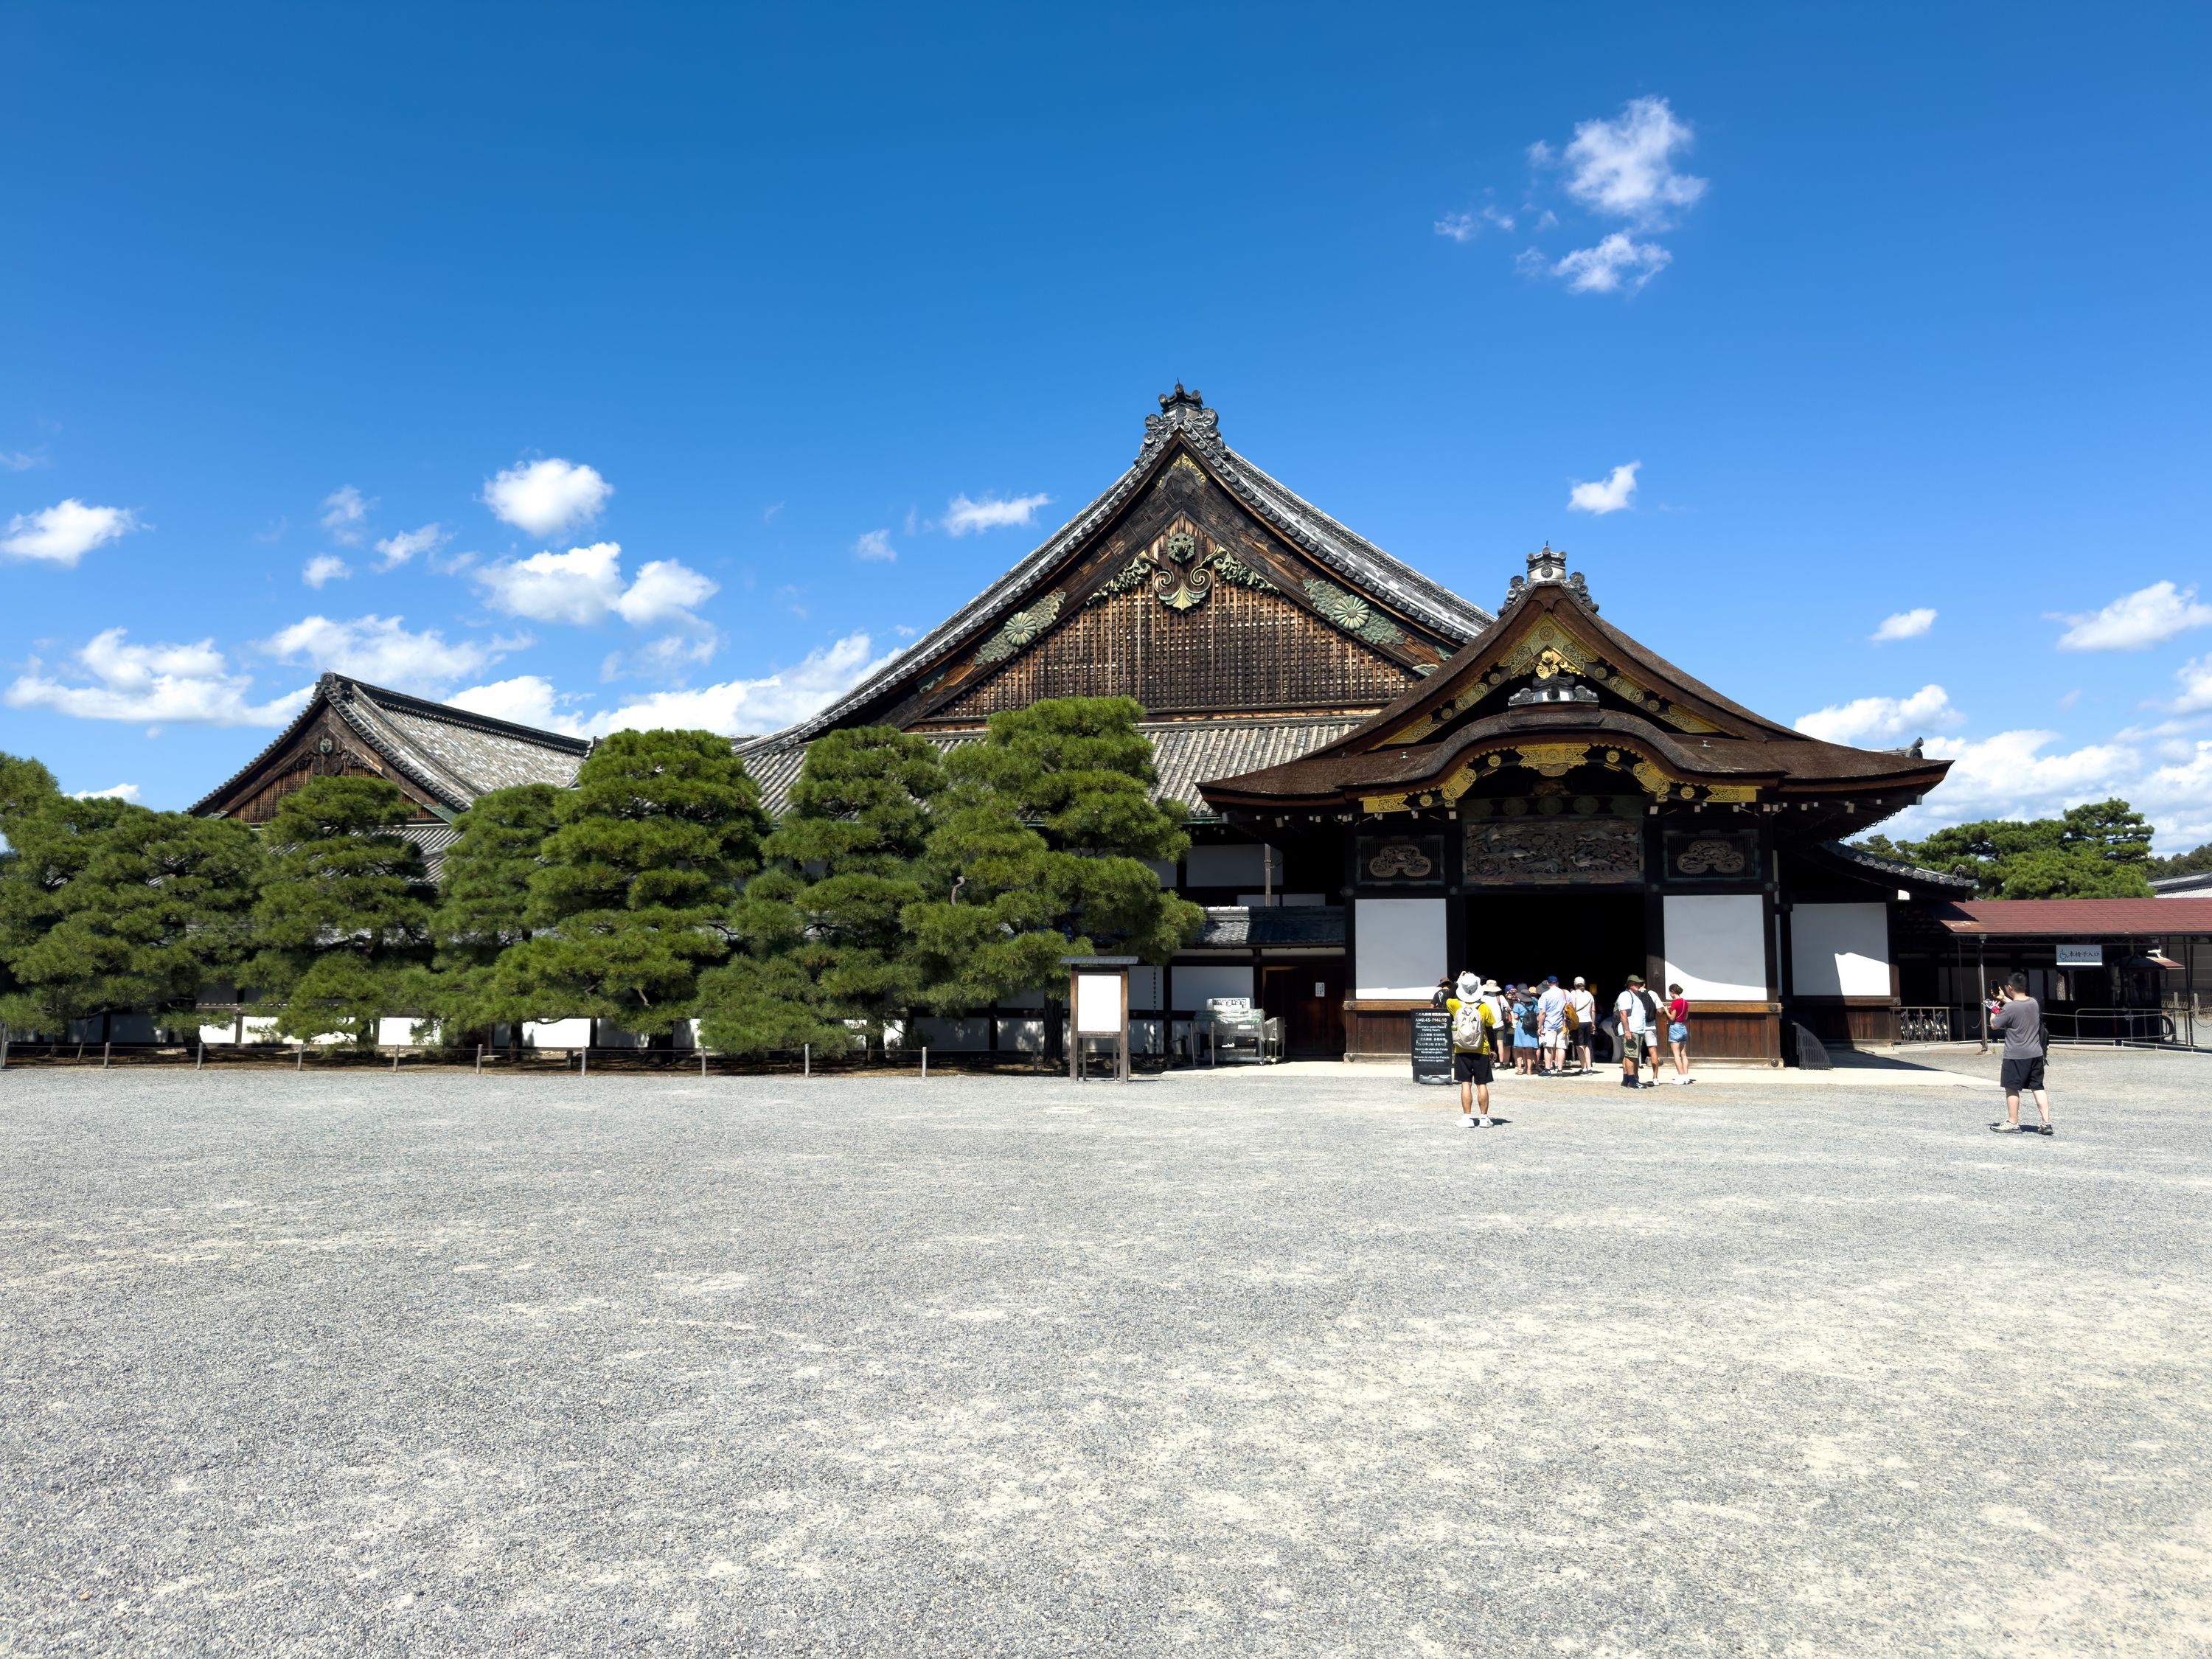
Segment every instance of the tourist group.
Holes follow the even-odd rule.
[[[1595,1075],[1595,1046],[1601,1026],[1595,996],[1581,975],[1565,987],[1556,974],[1538,981],[1504,984],[1466,970],[1439,979],[1431,1002],[1451,1016],[1455,1077],[1461,1085],[1463,1125],[1472,1127],[1492,1127],[1487,1091],[1498,1061],[1510,1050],[1516,1074],[1548,1079]],[[1631,974],[1613,1004],[1608,1025],[1619,1040],[1621,1085],[1632,1089],[1656,1087],[1664,1055],[1670,1053],[1677,1085],[1692,1083],[1687,1051],[1688,1004],[1681,984],[1672,984],[1663,1005],[1647,988],[1642,975]]]

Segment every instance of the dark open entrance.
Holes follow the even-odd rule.
[[[1267,962],[1259,969],[1261,1006],[1266,1014],[1282,1018],[1285,1054],[1296,1058],[1340,1058],[1345,1048],[1342,1002],[1345,993],[1345,960],[1340,956],[1323,958],[1300,958],[1289,963]]]
[[[1641,890],[1603,891],[1564,888],[1474,894],[1466,899],[1464,965],[1498,981],[1528,982],[1555,973],[1566,986],[1578,975],[1586,978],[1602,1010],[1608,1010],[1629,974],[1646,972],[1644,897]]]

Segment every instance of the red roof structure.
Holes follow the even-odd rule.
[[[2033,938],[2110,936],[2115,935],[2158,937],[2212,933],[2212,899],[2082,898],[2075,899],[1952,902],[1936,911],[1936,918],[1952,934],[1966,936]]]

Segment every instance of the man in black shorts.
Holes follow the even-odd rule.
[[[1462,972],[1445,1005],[1452,1018],[1455,1077],[1461,1087],[1463,1127],[1493,1127],[1488,1109],[1489,1087],[1492,1074],[1493,1034],[1498,1026],[1497,1012],[1481,993],[1496,991],[1495,982],[1485,986],[1470,972]],[[1480,1117],[1474,1114],[1479,1105]]]
[[[2002,1002],[1991,1021],[1991,1034],[2002,1036],[2002,1081],[2006,1096],[2007,1120],[1990,1125],[1993,1132],[2020,1133],[2020,1096],[2024,1090],[2033,1094],[2039,1115],[2039,1133],[2047,1137],[2054,1134],[2045,1079],[2045,1059],[2039,1001],[2027,994],[2027,975],[2015,971],[2000,991]]]

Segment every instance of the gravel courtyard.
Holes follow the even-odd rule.
[[[894,1082],[25,1070],[0,1074],[0,1652],[118,1654],[2202,1654],[2212,1642],[2212,1059],[2094,1052],[2057,1059],[2057,1137],[1994,1137],[1995,1087],[1883,1074],[1737,1075],[1632,1096],[1606,1082],[1501,1085],[1502,1128],[1466,1133],[1438,1091],[1376,1068],[1312,1065],[1106,1084],[947,1077]],[[1942,1066],[1993,1079],[1995,1061],[1960,1054]]]

